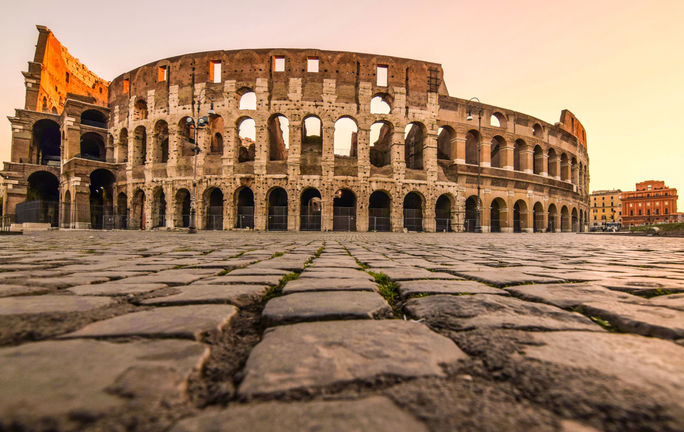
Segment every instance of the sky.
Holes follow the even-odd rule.
[[[304,1],[228,0],[209,2],[130,0],[112,2],[35,0],[30,2],[9,2],[0,16],[0,38],[4,55],[0,58],[0,113],[4,119],[24,104],[24,82],[21,74],[34,54],[38,24],[48,26],[75,57],[104,79],[111,80],[122,73],[155,60],[185,53],[222,49],[263,48],[313,48],[382,54],[441,63],[450,95],[464,98],[477,97],[484,103],[519,111],[552,123],[559,121],[561,109],[570,109],[587,128],[591,190],[610,189],[634,190],[636,182],[653,179],[679,189],[679,212],[684,211],[684,135],[678,115],[684,96],[684,0],[579,0],[568,2],[541,0],[490,0],[486,2],[453,0],[388,0]],[[0,161],[9,160],[11,129],[7,120],[0,128]]]

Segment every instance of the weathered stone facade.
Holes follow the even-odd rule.
[[[483,231],[567,231],[584,229],[588,223],[588,159],[585,130],[573,114],[565,109],[555,126],[521,113],[448,95],[440,64],[384,56],[308,49],[265,49],[257,50],[216,51],[184,55],[153,62],[116,77],[108,86],[106,105],[90,94],[69,93],[60,114],[48,113],[29,103],[11,119],[13,129],[12,160],[2,172],[5,214],[14,214],[17,203],[46,198],[46,193],[31,193],[53,176],[58,179],[59,225],[65,227],[177,228],[187,226],[196,177],[197,223],[199,229],[376,230],[415,230],[436,231],[473,229],[478,180],[478,142],[481,137],[480,175]],[[41,147],[57,126],[59,153]],[[40,28],[38,51],[48,29]],[[195,135],[200,152],[194,161]],[[44,171],[42,182],[30,175]],[[206,116],[206,125],[198,118]]]

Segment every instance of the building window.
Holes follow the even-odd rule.
[[[642,215],[642,210],[640,209],[639,208],[638,215]]]
[[[158,82],[167,81],[168,79],[168,66],[159,66],[158,69]]]
[[[656,215],[659,215],[660,214],[660,210],[658,209],[656,209]]]
[[[210,70],[209,72],[210,76],[209,78],[211,82],[216,83],[220,83],[221,81],[221,76],[222,64],[220,60],[215,60],[210,62]]]
[[[319,59],[315,57],[308,57],[307,60],[307,72],[316,73],[320,72],[319,71]]]
[[[70,79],[70,76],[69,72],[66,72],[65,77],[66,83],[69,83]]]
[[[386,87],[388,84],[388,66],[380,65],[379,64],[376,68],[376,85]]]
[[[275,56],[273,59],[273,70],[276,72],[284,72],[285,70],[285,57],[279,56]]]
[[[123,93],[129,93],[130,87],[130,81],[128,78],[124,78],[123,81]]]
[[[634,211],[632,210],[630,210],[630,216],[634,216]]]

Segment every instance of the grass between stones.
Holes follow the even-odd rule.
[[[398,284],[390,279],[386,274],[367,271],[375,280],[378,285],[378,289],[379,293],[389,304],[396,313],[395,307],[396,308],[399,298],[399,288]]]
[[[603,328],[610,332],[615,332],[613,333],[619,332],[619,330],[613,326],[610,322],[597,316],[588,316],[591,320]]]

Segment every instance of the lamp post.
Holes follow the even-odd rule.
[[[200,109],[202,92],[200,92],[195,103],[195,97],[192,98],[192,105],[191,112],[192,116],[186,119],[187,125],[194,125],[193,169],[192,195],[191,199],[190,220],[188,231],[190,233],[196,233],[196,208],[197,202],[196,198],[197,186],[197,157],[201,150],[199,146],[199,128],[207,126],[209,122],[209,116],[215,115],[213,101],[211,101],[211,105],[207,116],[200,116]],[[192,70],[192,88],[194,92],[195,76],[195,68],[193,65]],[[203,91],[207,90],[204,87]]]
[[[478,167],[477,176],[477,197],[476,210],[475,233],[482,233],[481,222],[481,139],[481,120],[483,112],[481,105],[481,103],[477,97],[469,98],[467,105],[467,121],[473,121],[472,110],[473,106],[469,103],[477,100],[478,118],[478,152],[477,163]]]

